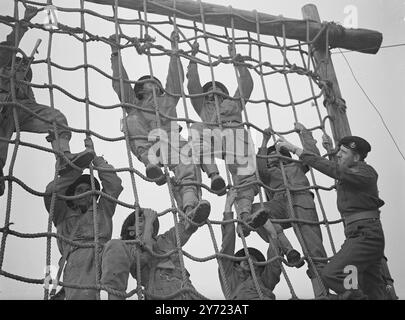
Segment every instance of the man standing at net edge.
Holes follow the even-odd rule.
[[[292,144],[283,138],[279,139],[277,143],[277,148],[283,147],[296,154],[304,163],[337,180],[336,184],[338,209],[344,221],[346,238],[340,250],[329,262],[322,271],[321,275],[324,285],[337,293],[339,299],[364,299],[385,300],[384,283],[381,272],[381,261],[384,255],[384,235],[379,217],[380,213],[379,208],[384,205],[384,201],[379,198],[377,185],[378,173],[364,161],[371,148],[370,144],[364,139],[356,136],[348,136],[341,139],[338,144],[337,162],[325,159],[306,150]],[[352,281],[348,283],[347,279],[350,275],[347,270],[357,271],[358,281]]]

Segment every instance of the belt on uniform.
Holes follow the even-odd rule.
[[[373,210],[369,211],[365,211],[354,213],[344,217],[344,221],[346,225],[360,220],[371,219],[379,219],[380,215],[380,212],[377,210]]]

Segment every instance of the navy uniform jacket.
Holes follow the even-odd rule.
[[[300,157],[304,163],[337,180],[337,207],[342,216],[345,217],[355,213],[364,211],[377,210],[384,205],[384,201],[379,198],[377,184],[378,175],[374,168],[363,161],[359,161],[349,167],[344,167],[340,166],[336,163],[304,150]]]

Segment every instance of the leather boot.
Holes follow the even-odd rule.
[[[201,224],[205,222],[208,218],[210,214],[211,208],[211,207],[209,202],[205,200],[201,200],[195,208],[189,209],[190,207],[187,208],[186,211],[187,216],[195,223],[197,224]]]
[[[263,226],[266,222],[268,218],[268,213],[264,208],[260,208],[254,212],[248,219],[246,222],[250,225],[249,226],[253,228],[253,229],[257,229],[259,227]]]
[[[53,150],[58,151],[63,153],[66,158],[70,161],[76,166],[83,169],[88,167],[91,162],[94,158],[95,154],[93,150],[86,149],[79,153],[71,153],[69,145],[69,135],[61,133],[59,139],[55,139],[51,141],[52,146]],[[73,168],[70,163],[69,163],[62,157],[59,164],[59,175],[63,176],[72,170]]]
[[[146,167],[146,176],[150,179],[158,179],[154,182],[159,185],[163,185],[166,181],[166,178],[160,167],[156,165],[149,163]]]
[[[251,231],[249,227],[248,227],[244,224],[243,223],[239,223],[240,227],[241,225],[242,235],[243,233],[244,237],[248,237],[249,236]],[[242,212],[240,215],[240,219],[245,222],[248,222],[249,216],[250,215],[246,212]],[[241,237],[241,235],[238,231],[238,236]]]
[[[297,250],[293,249],[287,252],[286,256],[288,263],[293,265],[297,268],[301,268],[305,263],[305,262],[301,257],[300,253]]]
[[[87,168],[95,156],[94,152],[90,150],[85,150],[79,153],[65,153],[65,155],[68,159],[70,161],[76,166],[82,169],[83,169]],[[73,168],[66,160],[62,159],[61,158],[59,173],[61,176],[66,174],[72,170]]]
[[[217,173],[213,173],[215,174],[210,175],[211,183],[211,189],[219,195],[220,192],[223,196],[225,191],[226,194],[226,185],[224,179]]]

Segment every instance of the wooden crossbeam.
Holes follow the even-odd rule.
[[[314,39],[324,27],[322,23],[311,20],[294,19],[262,13],[257,13],[257,16],[260,22],[260,33],[264,35],[283,36],[283,24],[286,38],[303,41],[307,41],[308,34],[310,40]],[[377,31],[365,29],[350,29],[334,24],[328,25],[329,43],[331,47],[339,48],[373,54],[377,53],[382,43],[382,34]],[[235,29],[256,32],[256,11],[241,10],[214,4],[202,3],[206,23],[224,27],[231,27],[231,16],[233,16]],[[199,1],[181,0],[147,0],[147,12],[160,15],[171,16],[176,12],[176,17],[187,20],[201,22],[200,5]],[[142,11],[144,10],[144,0],[119,0],[118,4],[120,7]],[[115,0],[86,0],[86,1],[109,6],[114,5]],[[319,39],[320,42],[325,41],[325,31]],[[307,35],[307,24],[309,28],[309,32]]]

